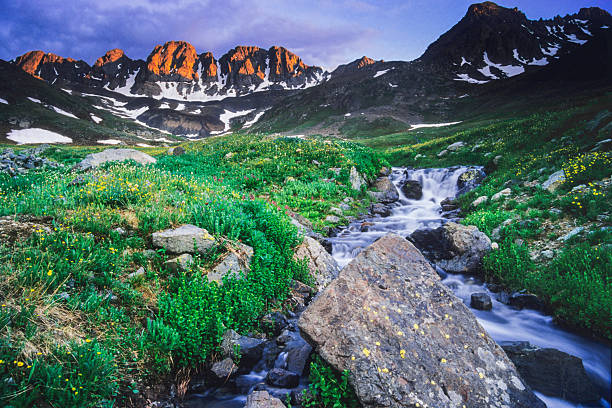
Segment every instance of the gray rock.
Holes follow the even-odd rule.
[[[122,236],[126,234],[126,232],[123,228],[119,227],[114,229],[113,230],[113,231],[120,235],[122,235]]]
[[[379,203],[375,203],[371,205],[370,209],[370,213],[373,215],[379,215],[383,217],[387,217],[387,216],[391,215],[391,209],[387,206],[383,204]]]
[[[504,197],[510,196],[511,194],[512,193],[510,188],[505,188],[492,196],[491,199],[492,201],[496,201]]]
[[[504,156],[499,155],[497,156],[495,156],[493,160],[493,163],[495,166],[499,165],[500,162],[503,157]]]
[[[407,180],[402,184],[401,189],[407,199],[415,200],[419,200],[422,198],[423,194],[422,190],[422,186],[420,182],[416,180]]]
[[[305,236],[303,241],[295,250],[294,259],[306,259],[311,273],[315,280],[318,290],[322,290],[326,286],[334,279],[336,278],[340,270],[339,266],[335,260],[325,249],[319,242],[312,238]]]
[[[441,151],[437,154],[437,157],[443,157],[448,154],[449,151],[445,149]]]
[[[189,254],[183,254],[177,257],[176,257],[164,262],[165,267],[172,272],[175,273],[187,271],[193,263],[193,257]]]
[[[302,340],[300,343],[293,346],[289,345],[286,350],[287,353],[286,368],[288,370],[299,375],[303,375],[305,370],[308,365],[309,360],[312,352],[312,348],[309,344]]]
[[[576,357],[555,349],[533,346],[527,342],[505,342],[500,345],[515,365],[522,377],[529,386],[545,395],[571,401],[575,403],[598,406],[600,398],[597,388],[592,382],[585,371],[582,360]]]
[[[88,154],[82,161],[75,166],[76,169],[81,170],[88,170],[99,166],[108,162],[133,160],[143,165],[155,163],[156,159],[149,155],[140,151],[132,149],[108,149],[100,152]]]
[[[549,178],[541,185],[542,189],[545,189],[551,192],[553,192],[561,186],[566,181],[565,175],[563,170],[560,170],[549,176]]]
[[[291,388],[296,387],[299,383],[299,375],[290,371],[284,369],[278,368],[274,368],[269,371],[266,377],[266,382],[270,385],[277,387],[284,388]]]
[[[337,371],[350,370],[351,382],[363,407],[415,407],[417,403],[421,406],[487,408],[491,407],[540,408],[546,407],[522,381],[518,372],[500,347],[486,333],[466,306],[441,281],[437,274],[415,247],[398,235],[388,234],[361,252],[320,295],[316,297],[300,317],[299,326],[303,336],[315,349],[318,354]]]
[[[325,221],[330,223],[335,224],[340,222],[340,218],[334,215],[328,215],[325,219]]]
[[[491,249],[491,240],[475,226],[466,226],[452,222],[448,222],[443,226],[436,229],[421,229],[414,232],[409,238],[425,257],[447,272],[456,273],[476,273],[480,271],[482,259]]]
[[[329,212],[338,216],[342,216],[343,215],[343,211],[339,208],[335,207],[331,207],[329,210]]]
[[[476,207],[485,202],[488,201],[488,197],[486,196],[481,196],[479,197],[473,201],[471,205],[474,207]]]
[[[479,293],[475,293],[471,294],[470,304],[472,308],[480,310],[492,310],[492,301],[490,297],[487,293],[481,292]]]
[[[545,250],[541,252],[541,256],[546,259],[549,259],[547,260],[553,259],[554,255],[554,251],[550,250]]]
[[[128,279],[134,279],[140,276],[144,276],[145,274],[145,269],[142,267],[140,267],[140,268],[133,272],[129,274],[128,275]]]
[[[180,146],[176,146],[169,149],[168,150],[168,155],[179,156],[185,154],[186,152],[184,148]]]
[[[576,227],[569,232],[563,236],[558,238],[557,241],[566,241],[575,236],[579,234],[584,231],[584,227]]]
[[[446,148],[447,150],[452,152],[456,151],[462,147],[465,146],[465,143],[461,141],[459,141],[450,145]]]
[[[461,174],[460,174],[457,180],[457,188],[458,186],[457,196],[464,194],[474,189],[481,184],[486,176],[485,172],[479,168],[470,168]]]
[[[247,396],[247,400],[245,408],[285,408],[285,406],[280,399],[273,397],[266,391],[254,391]]]
[[[179,254],[188,253],[193,254],[198,253],[204,253],[214,245],[215,241],[214,237],[206,230],[190,224],[186,224],[174,229],[168,229],[163,231],[152,233],[152,239],[153,245],[158,248],[165,248],[168,253],[175,254]]]
[[[226,358],[221,361],[214,363],[211,369],[212,373],[217,380],[223,381],[228,379],[237,372],[237,367],[234,362],[231,358]]]
[[[228,330],[224,333],[221,345],[221,350],[223,358],[230,358],[235,361],[240,361],[240,365],[241,369],[249,370],[261,359],[264,346],[264,340],[252,338],[245,336],[241,336],[232,330]]]
[[[522,309],[526,308],[529,309],[540,310],[544,309],[544,304],[536,295],[527,293],[513,293],[508,300],[508,304],[518,309]]]
[[[377,178],[371,186],[375,191],[371,191],[367,193],[375,200],[381,203],[385,204],[389,204],[395,202],[399,199],[399,194],[394,184],[390,181],[389,177],[386,176]]]
[[[262,325],[266,330],[271,332],[275,335],[278,335],[288,324],[286,317],[282,313],[278,312],[274,312],[268,314],[263,317],[261,321]]]
[[[366,184],[364,179],[362,175],[356,170],[355,166],[351,167],[349,176],[351,187],[355,190],[360,190],[362,186]]]
[[[250,269],[250,264],[253,254],[253,249],[249,246],[239,243],[234,243],[228,248],[228,252],[220,263],[217,264],[212,270],[208,272],[207,277],[209,282],[215,282],[222,284],[224,277],[229,273],[233,273],[237,276],[242,273],[246,275]]]

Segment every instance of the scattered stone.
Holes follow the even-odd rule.
[[[471,307],[475,309],[488,311],[492,309],[492,301],[490,297],[487,293],[482,292],[476,293],[471,294],[471,299],[470,303]]]
[[[179,256],[166,261],[164,264],[167,269],[174,273],[177,273],[187,271],[193,263],[193,257],[189,254],[186,253]]]
[[[28,238],[37,231],[41,231],[48,234],[52,231],[50,226],[52,219],[51,217],[40,217],[24,215],[18,216],[6,216],[0,217],[0,242],[8,244],[13,244],[17,242]]]
[[[545,250],[541,252],[541,256],[546,259],[550,260],[554,258],[554,251],[550,250]]]
[[[116,228],[112,230],[114,231],[114,232],[122,236],[126,234],[126,232],[123,228],[119,227]]]
[[[158,248],[165,248],[168,253],[175,254],[179,254],[188,253],[192,254],[199,253],[204,253],[214,245],[215,241],[214,237],[206,230],[190,224],[186,224],[174,229],[168,229],[163,231],[152,233],[152,239],[153,245]]]
[[[145,271],[144,267],[140,267],[140,268],[133,272],[129,274],[128,275],[128,279],[132,280],[140,276],[144,276],[145,275]]]
[[[391,215],[391,209],[387,206],[383,204],[379,203],[375,203],[371,205],[370,209],[370,213],[373,215],[379,215],[383,217],[386,217]]]
[[[549,192],[553,192],[559,188],[566,180],[565,175],[563,170],[560,170],[549,176],[549,178],[541,185],[542,189],[548,190]]]
[[[505,188],[492,196],[492,201],[496,201],[504,197],[510,196],[511,194],[512,193],[510,188]]]
[[[476,207],[483,203],[488,201],[488,197],[486,196],[481,196],[479,197],[473,201],[471,205],[474,207]]]
[[[273,335],[278,336],[282,331],[282,330],[286,328],[288,324],[286,317],[282,313],[278,312],[274,312],[266,315],[262,318],[262,325],[266,330],[271,331]]]
[[[303,242],[296,248],[295,252],[294,259],[307,259],[309,270],[314,278],[318,290],[322,290],[326,286],[334,279],[336,278],[340,270],[339,266],[335,260],[325,249],[319,242],[312,238],[305,236]]]
[[[362,175],[356,170],[355,166],[351,167],[349,176],[351,187],[355,190],[361,190],[361,187],[366,184],[365,180]]]
[[[517,408],[544,408],[545,406],[521,380],[518,372],[503,351],[483,330],[472,313],[441,281],[434,270],[414,246],[396,234],[388,234],[361,252],[319,296],[312,302],[301,316],[298,324],[303,336],[315,349],[318,354],[337,371],[349,370],[353,387],[359,400],[364,407],[415,407],[417,403],[422,406],[445,407],[465,405],[474,408],[505,406]]]
[[[301,376],[305,371],[309,361],[312,351],[312,347],[302,339],[300,338],[292,348],[291,345],[287,348],[287,352],[286,369]]]
[[[230,159],[236,154],[232,152],[229,152],[225,154],[224,157],[226,159]]]
[[[299,375],[290,371],[280,368],[274,368],[269,371],[266,377],[266,381],[269,385],[282,388],[292,388],[296,387],[299,383]]]
[[[343,211],[339,208],[335,207],[331,207],[329,210],[329,212],[338,216],[342,216],[343,215]]]
[[[229,379],[232,375],[236,373],[237,367],[234,362],[231,358],[226,358],[221,361],[214,363],[211,369],[212,373],[217,380],[222,381]]]
[[[598,405],[600,398],[597,388],[592,382],[586,372],[581,359],[561,351],[551,348],[540,348],[532,345],[527,342],[504,342],[500,345],[515,365],[521,376],[529,386],[545,395],[571,401],[580,404],[585,404],[589,406]]]
[[[178,156],[183,155],[187,152],[185,150],[184,148],[180,146],[176,146],[169,149],[168,150],[168,155]]]
[[[394,184],[390,181],[389,177],[384,176],[377,179],[371,186],[377,191],[373,191],[367,192],[371,197],[377,201],[384,204],[390,204],[397,201],[399,198],[399,194]]]
[[[492,242],[491,244],[491,248],[492,250],[496,250],[499,249],[499,244],[496,242]]]
[[[416,180],[406,180],[401,187],[402,191],[406,197],[406,198],[414,200],[419,200],[422,198],[423,194],[422,190],[422,186],[420,182]]]
[[[264,340],[252,338],[246,336],[242,336],[232,330],[228,330],[224,333],[221,345],[221,350],[223,358],[229,358],[235,361],[240,361],[240,368],[248,371],[261,359],[264,346]]]
[[[152,259],[156,257],[157,256],[157,252],[155,250],[147,249],[142,252],[143,257],[147,259]]]
[[[448,150],[445,149],[441,151],[437,154],[437,157],[441,158],[442,157],[443,157],[448,154]]]
[[[493,164],[496,166],[498,166],[500,162],[503,157],[504,156],[499,155],[497,156],[495,156],[493,160]]]
[[[550,208],[549,211],[549,213],[554,215],[558,215],[562,214],[562,210],[557,208]]]
[[[216,282],[221,285],[224,277],[229,273],[234,273],[237,277],[242,273],[246,275],[250,269],[250,264],[253,254],[253,249],[249,246],[239,243],[233,243],[228,247],[228,251],[223,260],[216,265],[212,270],[207,273],[208,282]]]
[[[383,166],[379,171],[379,176],[382,177],[391,175],[392,169],[385,166]]]
[[[557,240],[560,241],[566,241],[575,236],[579,234],[584,231],[584,227],[576,227],[569,232],[563,236],[558,238]]]
[[[332,215],[328,215],[325,219],[326,222],[330,223],[335,224],[340,222],[340,218],[338,216]]]
[[[456,200],[449,197],[448,197],[446,198],[440,202],[441,209],[445,212],[454,211],[460,208]]]
[[[155,163],[156,159],[149,155],[140,151],[132,149],[108,149],[100,152],[88,154],[82,161],[75,166],[76,169],[85,171],[99,166],[108,162],[133,160],[138,163],[143,165]]]
[[[544,304],[536,295],[527,293],[514,293],[509,297],[508,302],[509,305],[518,309],[525,309],[523,308],[538,310],[544,310]]]
[[[474,189],[480,185],[486,176],[486,173],[482,169],[478,168],[469,168],[464,172],[460,174],[457,180],[457,188],[458,186],[457,196],[464,194]]]
[[[447,150],[452,152],[456,151],[462,147],[466,146],[465,145],[465,143],[461,141],[459,141],[450,145],[446,148]]]
[[[13,149],[6,149],[0,152],[0,173],[6,173],[11,176],[15,176],[21,174],[25,174],[29,170],[40,168],[56,168],[63,167],[63,165],[54,161],[37,156],[49,147],[47,144],[36,148],[21,150],[17,155]]]
[[[273,397],[266,391],[254,391],[247,396],[247,400],[245,408],[285,408],[285,406],[280,399]]]

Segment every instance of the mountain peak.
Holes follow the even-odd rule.
[[[516,8],[511,9],[500,6],[495,3],[490,1],[487,1],[482,3],[477,3],[470,5],[467,12],[466,17],[487,17],[505,15],[518,14],[523,16],[525,15]]]
[[[198,76],[194,68],[198,60],[198,55],[194,47],[189,43],[185,41],[170,41],[162,45],[157,45],[147,59],[147,71],[156,77],[169,76],[176,80],[197,80]]]
[[[357,65],[357,69],[360,69],[366,66],[371,65],[375,63],[375,60],[372,59],[366,56],[364,56],[357,60],[356,61]]]
[[[577,14],[579,18],[584,19],[610,18],[611,16],[609,12],[598,7],[589,7],[587,8],[581,8]]]
[[[71,63],[75,63],[76,61],[70,58],[65,58],[52,53],[46,53],[40,50],[28,52],[18,57],[15,62],[17,66],[18,66],[26,72],[40,79],[40,70],[41,66],[46,65],[61,64],[66,62]]]
[[[115,62],[125,56],[125,54],[123,50],[116,48],[106,52],[105,55],[97,59],[94,65],[94,67],[100,67],[106,64]]]

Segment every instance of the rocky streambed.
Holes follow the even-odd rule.
[[[492,242],[480,231],[453,222],[459,213],[450,199],[476,184],[483,175],[480,168],[457,167],[448,169],[411,170],[395,167],[387,180],[377,180],[379,204],[374,206],[371,217],[354,222],[330,239],[333,260],[314,239],[307,239],[300,253],[308,257],[321,287],[330,285],[311,302],[309,289],[296,283],[297,313],[286,318],[278,314],[268,317],[274,336],[270,340],[244,338],[231,333],[225,343],[226,358],[212,367],[220,386],[192,390],[184,406],[193,407],[241,407],[276,406],[289,395],[293,406],[299,405],[301,392],[307,385],[307,369],[312,347],[336,369],[350,369],[358,397],[364,406],[419,406],[536,407],[609,406],[610,384],[610,350],[604,345],[563,330],[555,325],[551,317],[531,308],[538,306],[537,300],[527,295],[505,295],[469,275],[478,269],[479,258],[491,248]],[[249,357],[238,367],[233,364],[230,351],[237,344]],[[328,283],[340,270],[339,277]]]

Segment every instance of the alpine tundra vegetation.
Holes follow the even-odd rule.
[[[193,38],[157,44],[145,59],[131,59],[123,49],[114,48],[92,63],[54,53],[67,51],[84,58],[104,46],[124,42],[131,56],[156,42],[104,7],[82,8],[103,38],[64,45],[84,29],[53,22],[70,11],[32,4],[28,16],[0,16],[9,34],[36,25],[61,34],[57,44],[1,33],[0,59],[0,406],[53,408],[376,407],[609,407],[611,390],[612,294],[612,16],[600,7],[584,7],[562,17],[543,14],[540,7],[518,0],[530,14],[490,2],[458,5],[436,0],[445,10],[430,14],[458,22],[411,61],[378,60],[364,56],[338,66],[338,61],[364,54],[342,38],[355,34],[361,47],[371,43],[344,23],[353,19],[374,30],[391,14],[423,13],[412,5],[376,2],[319,3],[316,12],[296,1],[295,12],[322,19],[305,25],[280,24],[271,31],[246,22],[241,32],[254,31],[265,47],[232,44],[194,38],[206,31],[184,23],[226,9],[247,19],[231,4],[115,5],[145,27],[161,15],[170,23],[156,29],[163,35]],[[252,11],[297,23],[284,9],[264,2]],[[293,45],[305,58],[269,41],[270,32]],[[381,53],[409,39],[381,36]],[[210,24],[236,43],[252,37],[239,35]],[[394,36],[405,22],[392,18],[387,28]],[[338,39],[345,55],[321,36]],[[337,32],[319,25],[336,18]],[[552,2],[546,13],[568,12]],[[110,17],[119,31],[99,26]],[[35,44],[53,49],[27,52]]]

